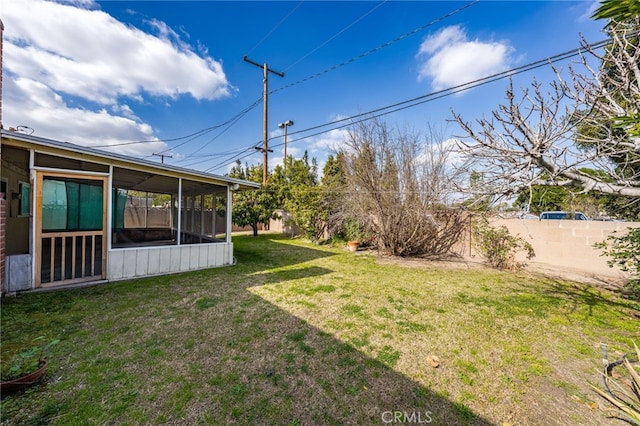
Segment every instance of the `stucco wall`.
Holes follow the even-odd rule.
[[[613,222],[562,220],[533,220],[511,219],[494,219],[491,223],[495,226],[505,225],[513,235],[518,234],[531,244],[535,250],[536,256],[531,261],[532,265],[547,266],[571,272],[575,272],[613,282],[624,281],[628,275],[620,272],[618,268],[610,268],[607,264],[608,257],[602,256],[602,250],[593,247],[594,243],[604,241],[611,234],[624,235],[628,228],[640,228],[640,222]]]

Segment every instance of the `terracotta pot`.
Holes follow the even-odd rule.
[[[5,394],[12,393],[19,390],[27,387],[36,383],[41,377],[44,373],[46,369],[47,365],[47,360],[40,360],[40,367],[36,371],[13,380],[0,382],[0,393],[4,395]]]
[[[359,246],[359,242],[357,241],[349,241],[348,243],[348,247],[350,251],[354,252],[358,250]]]

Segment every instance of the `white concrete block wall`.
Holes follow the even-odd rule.
[[[195,270],[199,268],[199,258],[200,246],[194,245],[193,245],[189,247],[189,270]]]
[[[151,275],[160,274],[160,254],[162,250],[156,249],[150,249],[148,256],[148,274]]]
[[[123,264],[123,271],[122,278],[126,278],[135,277],[136,270],[137,256],[136,250],[126,250],[126,254],[124,256],[122,260]]]
[[[141,249],[136,251],[136,266],[135,277],[142,277],[150,274],[149,271],[149,249]],[[153,272],[150,273],[153,274]]]
[[[180,272],[224,266],[232,263],[233,245],[224,243],[216,244],[189,245],[179,246],[156,247],[109,250],[108,255],[107,279],[111,281]]]
[[[181,258],[181,247],[175,246],[170,248],[171,257],[170,262],[170,267],[169,271],[170,273],[179,272],[180,270]]]
[[[159,254],[159,262],[158,273],[161,274],[165,274],[171,271],[171,250],[165,250],[167,249],[163,250],[158,250]]]
[[[208,256],[209,250],[208,245],[201,245],[203,246],[199,246],[198,257],[198,269],[206,268],[206,267],[208,263]]]

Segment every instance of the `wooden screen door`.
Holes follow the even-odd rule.
[[[35,223],[36,239],[36,256],[35,287],[44,287],[98,280],[106,278],[107,186],[107,177],[88,174],[64,173],[38,171],[36,175],[36,219]]]

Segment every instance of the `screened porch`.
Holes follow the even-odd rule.
[[[227,238],[227,223],[226,219],[227,199],[227,186],[218,185],[118,168],[113,168],[111,244],[112,249],[150,246],[218,243],[225,242]]]
[[[11,291],[42,287],[52,287],[82,282],[110,281],[230,265],[234,262],[231,238],[231,191],[256,189],[259,184],[134,158],[68,143],[0,130],[2,145],[2,192],[11,198],[6,216],[7,234],[12,243],[7,245],[7,288]]]

